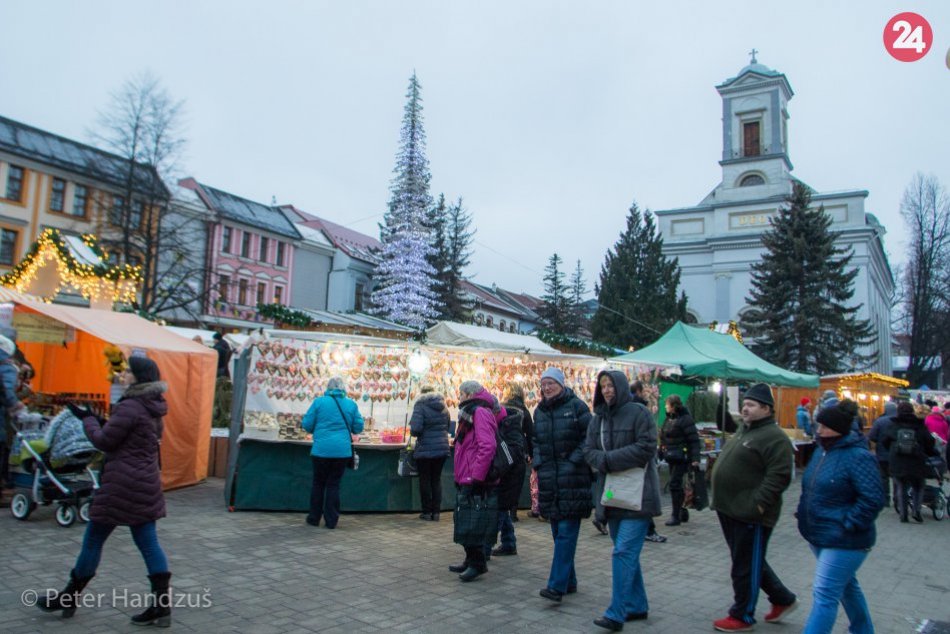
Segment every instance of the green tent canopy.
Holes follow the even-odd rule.
[[[615,357],[611,360],[625,362],[680,364],[684,375],[734,380],[762,381],[773,385],[799,387],[819,387],[819,375],[801,374],[785,370],[762,359],[753,353],[731,335],[718,333],[704,328],[692,327],[678,321],[661,338],[651,345],[634,352]]]

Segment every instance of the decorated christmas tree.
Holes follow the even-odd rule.
[[[422,118],[422,103],[419,83],[414,72],[410,81],[391,191],[392,195],[381,229],[381,261],[376,270],[377,287],[372,296],[376,314],[395,322],[421,330],[438,317],[438,303],[434,280],[435,271],[430,263],[434,250],[431,232],[427,217],[433,203],[428,189],[431,177],[425,151],[426,139]]]

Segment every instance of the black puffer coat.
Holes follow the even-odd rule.
[[[101,524],[129,526],[144,524],[164,517],[166,513],[159,466],[159,450],[163,427],[163,418],[167,413],[168,407],[163,395],[167,388],[165,382],[135,383],[127,389],[122,398],[115,406],[107,423],[101,425],[95,417],[88,417],[83,420],[86,435],[94,446],[105,453],[105,461],[101,476],[101,484],[93,498],[90,513],[91,520]]]
[[[897,416],[893,417],[893,424],[889,426],[882,438],[882,444],[888,450],[890,475],[896,477],[928,478],[931,474],[930,469],[927,464],[927,457],[936,454],[934,439],[922,420],[911,414],[905,417]],[[914,455],[899,454],[897,445],[898,431],[902,429],[911,429],[915,431],[917,443],[917,450]]]
[[[427,393],[419,396],[414,405],[410,423],[411,434],[418,439],[413,452],[414,457],[426,459],[443,458],[449,456],[448,430],[450,417],[442,395],[433,393]]]
[[[514,408],[522,412],[522,432],[525,437],[525,455],[530,458],[533,457],[533,447],[532,443],[533,429],[533,421],[530,413],[525,404],[523,399],[518,397],[512,397],[503,404],[509,414],[511,414]]]
[[[617,371],[602,371],[598,376],[594,399],[595,415],[589,428],[584,449],[585,458],[592,468],[600,474],[593,493],[598,505],[598,516],[610,519],[637,519],[650,518],[661,515],[660,487],[656,464],[657,432],[654,420],[648,409],[631,398],[626,375]],[[600,503],[606,473],[628,470],[634,468],[645,468],[642,505],[640,511],[608,507],[603,507]],[[607,404],[601,392],[600,381],[602,376],[608,376],[614,384],[616,394],[614,403]]]
[[[685,407],[678,407],[672,414],[668,414],[662,430],[662,444],[666,453],[666,459],[668,463],[699,462],[701,450],[700,439],[695,424],[691,415]]]
[[[576,519],[589,517],[592,508],[591,495],[591,473],[583,455],[583,447],[591,417],[590,409],[569,388],[565,388],[556,398],[542,401],[535,410],[532,440],[533,452],[533,467],[537,473],[539,489],[539,503],[541,516],[552,519]]]

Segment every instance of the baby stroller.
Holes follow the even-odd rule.
[[[943,520],[947,511],[947,502],[950,491],[945,477],[947,470],[947,466],[942,456],[937,455],[926,458],[930,475],[925,481],[922,498],[922,505],[930,508],[934,519],[938,521]]]
[[[50,421],[38,414],[21,414],[13,424],[17,431],[11,447],[10,466],[16,491],[10,502],[11,513],[17,520],[26,521],[38,505],[57,503],[55,518],[59,526],[70,527],[78,518],[85,522],[89,521],[89,511],[94,490],[99,487],[97,471],[92,467],[102,456],[86,438],[81,421],[66,410],[60,413]]]

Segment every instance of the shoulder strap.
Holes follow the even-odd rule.
[[[351,427],[345,415],[339,402],[335,397],[331,396],[331,398],[337,407],[340,412],[341,416],[343,419],[345,425],[350,433],[352,434]]]

